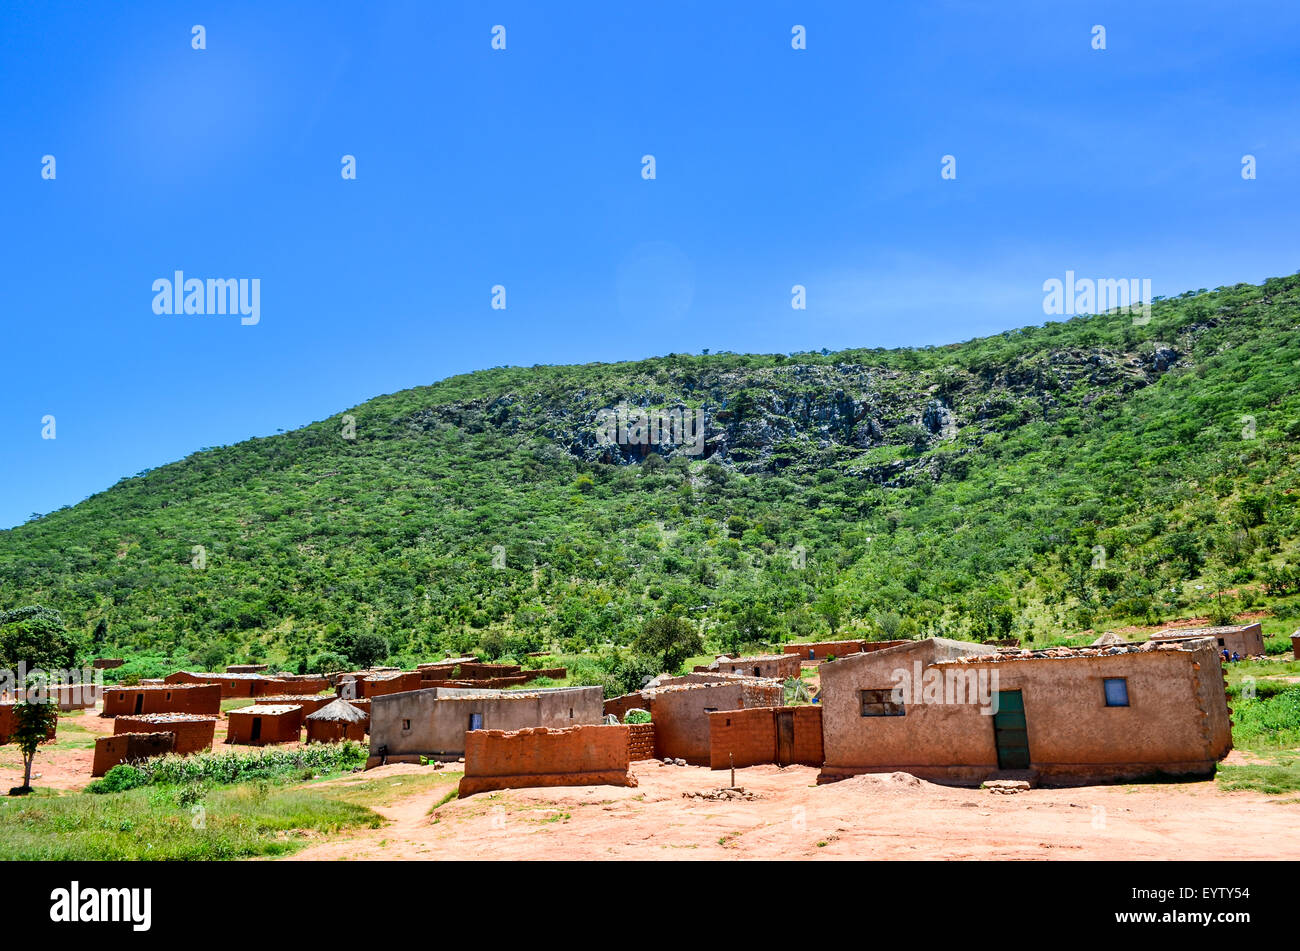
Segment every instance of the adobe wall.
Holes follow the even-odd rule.
[[[630,771],[628,726],[585,725],[557,729],[542,727],[514,731],[480,730],[465,734],[465,771],[459,786],[459,795],[463,798],[481,791],[514,788],[597,785],[637,786],[637,781]]]
[[[28,696],[39,701],[43,699],[55,702],[61,712],[92,708],[101,696],[101,690],[96,684],[88,684],[62,684],[30,689]]]
[[[624,724],[628,730],[629,757],[632,762],[655,758],[655,731],[653,722],[638,724]]]
[[[786,653],[778,656],[760,656],[717,661],[716,672],[782,679],[801,676],[802,659],[796,654]],[[711,669],[707,666],[695,667],[696,672],[707,672]]]
[[[266,745],[291,742],[296,742],[300,739],[303,716],[303,708],[296,706],[282,713],[263,713],[256,706],[242,710],[232,710],[228,712],[227,744]],[[257,741],[252,739],[253,724],[258,718],[261,722],[260,737]]]
[[[778,714],[790,713],[793,723],[793,741],[791,755],[786,765],[793,763],[816,766],[823,766],[823,753],[821,708],[816,705],[762,708],[716,712],[708,715],[710,734],[710,767],[716,769],[778,763]]]
[[[132,733],[97,737],[95,745],[92,772],[92,777],[102,777],[113,767],[122,763],[132,763],[150,757],[165,755],[174,751],[176,735],[170,732]]]
[[[216,715],[220,713],[222,692],[220,684],[174,684],[161,686],[108,687],[104,692],[102,718],[136,714],[137,697],[140,704],[140,713],[164,713],[173,712],[206,715]]]
[[[316,678],[270,679],[256,682],[254,689],[254,696],[259,698],[275,695],[289,695],[296,696],[317,694],[328,689],[330,685],[328,679],[321,677]]]
[[[685,684],[658,688],[645,691],[655,729],[656,758],[681,758],[693,765],[707,765],[710,761],[710,741],[708,712],[712,710],[735,710],[761,706],[777,706],[783,702],[783,687],[778,683],[748,680],[706,684]]]
[[[615,715],[622,721],[628,710],[636,708],[641,709],[648,709],[647,702],[641,693],[637,692],[610,699],[603,701],[603,714],[608,715]]]
[[[864,655],[823,667],[821,699],[825,756],[822,779],[875,771],[906,771],[924,778],[976,784],[998,769],[993,718],[976,703],[905,702],[904,716],[862,717],[860,689],[893,689],[891,671],[918,658],[940,671],[997,673],[996,690],[1022,690],[1027,725],[1030,765],[1044,784],[1129,778],[1160,772],[1177,775],[1210,773],[1231,747],[1230,726],[1218,653],[1208,644],[1193,651],[1174,649],[1081,656],[950,662],[927,641],[900,656]],[[1105,707],[1103,678],[1127,678],[1129,707]]]
[[[186,671],[178,671],[162,679],[165,684],[174,684],[183,683],[194,684],[215,683],[221,686],[223,699],[242,697],[250,698],[255,696],[259,683],[265,682],[269,679],[257,675],[237,674],[197,674]]]
[[[512,731],[541,726],[557,728],[588,724],[599,724],[602,718],[602,691],[600,687],[578,687],[502,692],[448,688],[430,688],[377,697],[372,700],[370,730],[371,757],[380,756],[379,750],[386,747],[386,755],[462,756],[464,752],[464,739],[472,714],[481,714],[482,730]]]
[[[354,740],[364,743],[366,735],[365,724],[361,722],[354,723],[332,720],[314,720],[308,719],[304,721],[306,726],[306,742],[340,742],[344,740]]]
[[[787,654],[795,654],[804,660],[820,660],[832,655],[840,657],[861,652],[863,643],[859,640],[847,640],[843,641],[812,642],[785,644],[782,651]]]
[[[1293,655],[1294,659],[1300,660],[1300,633],[1291,635],[1291,640]]]
[[[567,677],[567,668],[561,667],[556,668],[548,668],[526,669],[521,671],[521,675],[525,677],[526,681],[530,682],[543,677],[555,680],[561,680]]]
[[[304,719],[308,715],[313,713],[337,699],[334,695],[319,696],[315,695],[301,695],[284,694],[278,695],[259,696],[256,700],[257,705],[292,705],[301,707]]]
[[[175,734],[174,753],[185,755],[211,749],[218,717],[187,714],[144,714],[137,716],[119,716],[114,721],[114,734],[168,732]]]
[[[477,680],[424,679],[418,689],[423,689],[433,687],[457,687],[467,689],[505,689],[517,686],[521,686],[529,682],[529,678],[522,676],[515,677],[500,677]]]

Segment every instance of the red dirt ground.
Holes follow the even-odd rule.
[[[736,783],[761,795],[760,800],[719,802],[685,799],[681,793],[710,790],[729,783],[728,773],[699,767],[665,767],[650,761],[634,764],[638,788],[600,786],[503,791],[453,801],[428,814],[444,791],[418,793],[376,809],[390,822],[382,828],[335,836],[293,855],[294,860],[379,859],[1169,859],[1300,859],[1300,797],[1222,791],[1211,781],[1170,784],[1037,789],[1013,795],[935,785],[901,773],[861,777],[818,787],[815,768],[762,766],[736,770]],[[381,778],[399,767],[384,767],[347,782]]]

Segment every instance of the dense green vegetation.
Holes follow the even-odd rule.
[[[406,664],[450,651],[519,658],[539,648],[602,654],[600,677],[634,682],[645,659],[612,650],[639,641],[645,654],[681,656],[660,636],[686,623],[710,651],[823,635],[1019,637],[1050,644],[1078,631],[1201,613],[1219,622],[1253,606],[1271,610],[1274,635],[1300,613],[1300,530],[1294,443],[1300,432],[1300,278],[1290,277],[1161,300],[1145,325],[1122,313],[1080,318],[943,347],[781,355],[673,355],[623,364],[493,369],[378,398],[301,430],[206,451],[131,478],[78,504],[0,534],[0,609],[39,605],[59,612],[84,654],[150,657],[149,668],[268,660],[291,668],[382,660]],[[707,422],[706,457],[608,450],[596,440],[596,412],[623,402],[636,406],[702,408]]]
[[[147,759],[135,764],[121,764],[110,769],[103,779],[90,783],[87,792],[104,794],[118,792],[147,785],[179,785],[189,783],[203,783],[227,785],[256,780],[271,781],[287,781],[309,779],[321,774],[359,769],[366,761],[367,751],[360,743],[348,742],[313,744],[296,749],[286,750],[267,747],[252,750],[220,751],[211,750],[189,755],[169,755]]]

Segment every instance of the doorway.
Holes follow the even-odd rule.
[[[137,692],[135,699],[135,705],[134,712],[137,716],[142,713],[142,709],[144,696],[143,693]]]
[[[776,715],[777,751],[776,761],[779,766],[791,765],[794,761],[794,736],[793,711],[778,711]]]
[[[262,719],[259,715],[253,718],[250,737],[250,742],[256,743],[261,739]]]
[[[1030,765],[1030,756],[1027,737],[1027,724],[1022,693],[1020,690],[999,691],[999,704],[997,713],[993,716],[998,764],[1000,770],[1019,770],[1028,769]]]

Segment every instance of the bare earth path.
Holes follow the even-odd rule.
[[[600,786],[504,791],[455,800],[428,814],[441,795],[424,791],[375,808],[390,822],[382,828],[331,837],[296,854],[291,860],[388,859],[852,859],[875,858],[936,859],[1300,859],[1300,796],[1221,791],[1213,782],[1032,790],[1010,796],[930,784],[904,774],[860,777],[817,788],[815,768],[763,766],[737,770],[737,784],[761,795],[759,800],[715,802],[683,798],[682,792],[704,792],[728,783],[728,774],[699,767],[666,767],[651,760],[633,765],[638,788]],[[364,779],[382,778],[387,771],[413,768],[392,766],[366,772]]]

